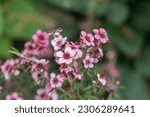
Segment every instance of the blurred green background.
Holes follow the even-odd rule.
[[[107,30],[110,40],[109,49],[114,49],[117,53],[117,66],[121,73],[121,83],[125,88],[118,91],[120,99],[150,99],[150,38],[150,0],[0,0],[0,59],[4,60],[13,56],[7,51],[12,47],[14,47],[20,50],[22,49],[25,41],[30,40],[33,35],[37,29],[42,29],[48,31],[54,28],[58,28],[63,29],[63,35],[68,36],[70,40],[79,39],[79,35],[81,30],[85,30],[91,32],[94,27],[96,28],[103,27]]]

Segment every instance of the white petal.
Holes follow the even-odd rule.
[[[54,48],[56,45],[56,41],[54,40],[52,40],[51,43],[53,46]]]
[[[81,33],[84,37],[86,34],[86,32],[85,31],[81,31]]]
[[[65,52],[69,52],[70,53],[72,51],[70,47],[66,47],[65,50]]]
[[[58,57],[62,57],[63,56],[63,52],[62,51],[58,51],[57,53],[56,51],[56,56]]]
[[[65,63],[70,64],[72,61],[72,59],[69,59],[65,61],[67,62]]]
[[[67,37],[64,37],[63,40],[64,43],[67,39]]]
[[[53,73],[51,73],[50,76],[51,78],[55,78],[53,77],[57,76]]]
[[[59,64],[65,63],[65,62],[64,58],[61,58],[58,60]]]
[[[72,57],[77,53],[73,50],[72,49],[70,53],[71,57]]]

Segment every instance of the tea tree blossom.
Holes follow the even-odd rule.
[[[32,37],[35,43],[41,46],[42,44],[42,46],[46,46],[49,42],[48,40],[49,38],[49,34],[47,32],[43,32],[43,31],[39,29],[38,31],[37,29],[36,35],[35,33]]]
[[[101,93],[100,87],[103,86],[110,92],[116,90],[118,85],[120,85],[119,76],[119,72],[115,65],[114,60],[114,56],[109,58],[105,64],[101,63],[99,67],[101,67],[100,71],[94,68],[95,64],[97,67],[101,61],[101,60],[104,55],[103,51],[103,47],[109,41],[106,30],[102,28],[97,29],[93,29],[93,33],[89,33],[82,30],[79,39],[81,40],[74,42],[67,40],[67,37],[62,36],[61,31],[63,30],[57,29],[53,30],[49,32],[45,32],[41,30],[37,30],[36,33],[32,37],[33,40],[25,43],[24,47],[22,52],[16,51],[11,51],[19,57],[16,59],[11,59],[4,62],[0,62],[0,72],[5,78],[6,83],[9,83],[14,87],[19,86],[20,90],[23,86],[18,84],[22,79],[29,80],[34,87],[32,83],[36,83],[39,87],[36,92],[34,98],[38,100],[42,100],[59,99],[58,97],[65,97],[65,99],[90,99],[90,95],[95,96],[96,99],[99,98],[99,94]],[[13,92],[9,95],[3,94],[4,91],[0,92],[3,96],[0,95],[0,100],[1,98],[12,99],[24,99],[18,92]],[[22,94],[29,96],[31,92],[27,89],[23,89]],[[8,84],[6,84],[3,86],[3,90],[8,88]],[[30,77],[34,79],[30,81]],[[14,78],[17,82],[13,82]],[[15,79],[19,76],[20,79]],[[26,75],[29,77],[25,79]],[[10,80],[13,76],[12,81]],[[99,73],[101,72],[106,74]],[[108,58],[106,55],[106,59]]]
[[[76,72],[74,72],[74,74],[75,78],[81,80],[83,76],[83,73],[78,71]]]
[[[17,67],[17,65],[19,61],[16,59],[17,60],[9,59],[11,60],[7,60],[1,67],[1,72],[3,73],[6,80],[9,80],[11,76],[17,76],[21,73],[20,72]]]
[[[106,79],[104,74],[99,74],[98,72],[97,77],[100,83],[104,86],[106,85]]]
[[[58,88],[62,86],[62,80],[60,76],[61,75],[57,75],[53,73],[51,73],[50,76],[50,83],[52,88]]]
[[[58,35],[60,36],[54,38],[51,42],[52,46],[53,46],[54,50],[58,50],[62,48],[62,47],[65,43],[67,38],[65,36],[63,39],[62,35]]]
[[[93,32],[96,34],[94,35],[95,39],[100,40],[100,42],[104,44],[108,42],[109,40],[106,32],[105,29],[101,28],[97,29],[93,29]]]
[[[66,75],[67,74],[74,71],[75,70],[71,67],[67,65],[63,64],[61,64],[60,69],[59,67],[61,74],[63,71]]]
[[[36,100],[57,100],[58,99],[58,95],[54,89],[52,92],[47,93],[45,90],[46,89],[38,89],[37,91],[37,95],[35,97]]]
[[[93,62],[94,64],[94,58],[93,58],[88,55],[87,55],[83,61],[84,67],[87,68],[93,68],[94,67]]]
[[[64,63],[69,64],[73,61],[73,57],[75,56],[76,52],[69,47],[66,47],[64,51],[65,52],[61,51],[56,52],[56,57],[58,57],[59,58],[58,63],[60,64]]]
[[[85,44],[88,46],[94,46],[94,39],[93,35],[89,33],[87,34],[86,32],[82,31],[81,30],[81,34],[80,37],[84,45]]]
[[[22,100],[23,99],[17,92],[13,92],[12,94],[6,96],[6,100]]]

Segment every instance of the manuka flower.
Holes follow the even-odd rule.
[[[61,51],[56,52],[56,57],[58,57],[58,63],[60,64],[64,63],[69,64],[73,61],[74,55],[75,57],[76,52],[69,47],[66,47],[64,51],[65,52]]]
[[[105,29],[101,28],[97,29],[93,29],[94,34],[95,33],[94,37],[98,40],[100,40],[100,42],[104,44],[108,42],[109,40],[107,35],[107,31],[106,33]]]
[[[87,68],[93,68],[94,67],[93,62],[94,64],[94,58],[93,58],[88,55],[86,55],[85,59],[83,61],[84,67]]]

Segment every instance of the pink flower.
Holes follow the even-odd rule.
[[[81,42],[82,40],[83,44],[86,44],[88,46],[94,46],[94,39],[93,35],[89,33],[87,34],[86,32],[82,31],[81,32],[81,36],[80,34]]]
[[[53,51],[49,44],[46,46],[38,46],[35,51],[35,55],[42,56],[43,57],[47,57],[51,56]]]
[[[37,82],[41,82],[39,81],[41,77],[42,79],[43,77],[43,79],[48,77],[48,73],[47,72],[43,72],[42,75],[43,76],[40,76],[40,72],[36,70],[37,71],[33,71],[31,72],[32,74],[32,78]]]
[[[35,68],[36,67],[35,69],[42,69],[46,71],[48,70],[48,63],[50,62],[44,59],[39,60],[37,59],[36,59],[35,63],[36,62]]]
[[[25,46],[23,53],[25,55],[30,55],[35,54],[36,44],[33,42],[27,42],[26,41]]]
[[[82,73],[78,71],[76,72],[74,72],[74,74],[75,78],[81,80],[83,76],[83,73]]]
[[[40,59],[42,60],[35,59],[34,61],[34,65],[33,63],[31,71],[32,72],[32,76],[35,81],[38,81],[40,76],[41,79],[42,78],[47,78],[48,76],[48,72],[47,74],[48,68],[48,63],[50,62],[44,59]],[[41,74],[42,76],[39,75]]]
[[[104,75],[105,74],[100,74],[98,73],[97,75],[98,79],[103,86],[107,85],[106,84],[106,79]]]
[[[87,68],[93,68],[94,67],[93,62],[94,64],[94,58],[93,58],[88,55],[87,55],[83,61],[84,67]]]
[[[17,68],[17,64],[20,62],[16,59],[17,60],[10,59],[12,60],[7,60],[1,67],[1,72],[3,73],[6,80],[9,80],[11,76],[17,76],[21,73],[20,72]]]
[[[60,67],[60,72],[62,73],[63,72],[67,74],[73,71],[74,71],[73,68],[70,67],[70,66],[62,64]]]
[[[36,100],[57,100],[58,99],[58,95],[55,90],[52,91],[48,93],[46,93],[45,89],[38,89],[37,91],[37,95],[35,97]]]
[[[46,93],[49,93],[50,92],[52,88],[50,82],[46,82],[48,83],[46,84],[45,89]]]
[[[75,56],[76,52],[69,47],[66,47],[64,51],[65,52],[60,51],[56,52],[56,57],[60,58],[58,60],[59,65],[60,64],[64,63],[69,64],[73,61],[73,57]]]
[[[54,90],[47,95],[51,96],[51,99],[54,100],[58,100],[58,95],[55,90]]]
[[[102,49],[96,46],[94,47],[92,47],[88,48],[87,53],[93,56],[94,60],[94,63],[97,63],[99,61],[100,57],[104,56],[103,55],[103,53]]]
[[[54,50],[58,50],[62,48],[62,47],[65,43],[67,38],[65,36],[63,39],[62,35],[58,35],[60,36],[54,38],[51,42],[52,46],[53,46]]]
[[[106,87],[111,91],[115,91],[117,88],[118,87],[111,82],[113,81],[109,79],[108,81],[107,79]]]
[[[49,34],[46,32],[42,32],[41,30],[37,30],[36,34],[32,36],[33,39],[35,43],[37,43],[39,45],[43,46],[47,46],[49,43],[49,39],[48,41],[49,37]]]
[[[50,36],[52,34],[56,36],[59,36],[62,31],[61,29],[56,29],[52,30],[49,34]]]
[[[46,94],[45,89],[38,89],[37,91],[37,95],[35,97],[36,100],[44,100],[46,96]]]
[[[12,94],[6,96],[6,100],[22,100],[22,96],[21,98],[17,92],[13,92]]]
[[[52,88],[58,88],[62,86],[62,82],[63,82],[61,77],[59,76],[61,75],[57,75],[53,73],[51,73],[50,78],[51,76],[50,83]]]
[[[105,29],[101,28],[97,29],[93,29],[94,34],[95,33],[94,37],[99,40],[100,40],[100,42],[104,44],[108,42],[109,40],[107,35],[107,31],[106,33]]]
[[[111,63],[107,64],[104,65],[106,66],[104,66],[111,76],[117,78],[120,76],[119,70]]]
[[[76,60],[80,58],[82,58],[83,53],[82,52],[80,49],[74,49],[76,52],[76,54],[74,58]]]

